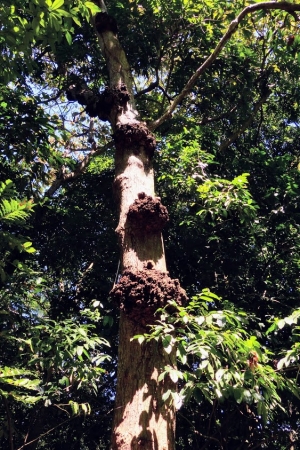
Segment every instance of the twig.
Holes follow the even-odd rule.
[[[105,146],[100,148],[96,148],[95,150],[91,150],[89,154],[78,164],[77,168],[73,171],[68,173],[64,173],[60,174],[60,177],[55,180],[45,194],[45,197],[51,197],[64,183],[72,181],[77,178],[83,173],[90,162],[91,162],[92,158],[103,153],[108,149],[112,143],[110,140]]]
[[[246,129],[250,126],[253,121],[256,114],[262,105],[262,104],[266,102],[272,91],[268,91],[265,95],[261,97],[259,101],[254,105],[253,111],[247,120],[243,123],[241,127],[237,130],[224,142],[220,145],[219,150],[222,151],[229,147]]]
[[[172,97],[169,96],[167,92],[163,87],[159,85],[158,88],[163,92],[164,96],[164,101],[166,97],[170,103],[172,101]]]
[[[46,432],[42,434],[36,438],[27,443],[24,444],[16,450],[21,450],[25,447],[40,439],[44,436],[50,433],[57,428],[72,420],[75,416],[70,418],[69,418],[64,421],[58,425],[57,425]]]
[[[262,2],[245,7],[239,15],[230,24],[226,32],[220,40],[212,53],[196,71],[189,80],[179,95],[174,100],[168,109],[163,114],[160,118],[147,125],[152,132],[166,120],[171,117],[177,107],[190,92],[195,85],[197,80],[204,72],[208,68],[209,68],[219,55],[222,50],[231,37],[235,32],[241,22],[247,15],[260,10],[283,10],[289,12],[295,17],[295,11],[300,11],[300,4],[293,4],[285,2],[270,1],[272,2]]]
[[[215,437],[202,434],[202,433],[195,429],[195,427],[190,420],[181,413],[179,411],[178,415],[179,415],[185,420],[193,427],[193,431],[195,434],[200,436],[205,439],[210,440],[211,440],[218,443],[221,449],[223,448],[223,447],[220,441],[216,438]],[[201,447],[204,448],[206,447],[206,444],[205,443],[205,447]]]
[[[211,117],[209,117],[197,123],[197,125],[205,125],[209,123],[215,122],[222,119],[227,117],[228,115],[232,113],[237,109],[237,105],[235,106],[229,110],[217,116]]]
[[[40,100],[39,103],[40,104],[46,104],[52,101],[54,101],[58,99],[61,95],[63,91],[62,90],[58,90],[58,92],[52,97],[48,99],[44,100]]]
[[[159,84],[159,80],[157,78],[154,82],[150,83],[150,85],[146,88],[136,93],[134,97],[137,98],[144,94],[149,92],[156,88]]]

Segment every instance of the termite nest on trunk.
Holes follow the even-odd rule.
[[[68,100],[72,102],[76,101],[80,104],[82,105],[86,105],[90,103],[95,101],[95,97],[97,96],[87,85],[84,81],[77,79],[79,80],[74,83],[69,85],[69,86],[66,90],[66,96]]]
[[[117,126],[113,136],[115,141],[116,147],[118,149],[127,148],[131,148],[135,154],[139,154],[142,146],[150,157],[152,157],[154,153],[156,146],[156,141],[154,136],[147,127],[147,126],[141,123],[132,123],[130,124],[122,124]]]
[[[144,193],[139,193],[138,198],[134,202],[129,208],[127,216],[128,223],[133,233],[137,234],[142,233],[153,233],[160,232],[169,220],[168,212],[166,207],[161,204],[160,198],[156,197],[148,196]]]
[[[95,27],[98,33],[101,34],[108,31],[112,32],[113,34],[117,34],[118,30],[117,23],[115,19],[107,13],[106,12],[102,12],[96,14],[94,19]]]
[[[170,278],[168,273],[159,271],[155,269],[145,269],[134,273],[129,270],[124,271],[119,281],[110,292],[111,297],[118,307],[126,313],[132,320],[141,321],[141,323],[146,325],[153,320],[154,314],[157,309],[166,306],[169,300],[174,300],[180,306],[186,304],[187,300],[187,295],[180,285],[179,280]],[[151,261],[149,266],[152,266]]]
[[[68,101],[76,101],[82,105],[86,106],[86,112],[91,117],[99,117],[99,119],[105,121],[109,120],[110,115],[113,110],[116,113],[125,109],[127,104],[130,99],[130,95],[125,84],[123,84],[119,87],[111,88],[107,87],[100,93],[95,93],[83,82],[78,82],[68,87],[66,94]]]
[[[104,121],[109,119],[110,114],[113,110],[117,113],[122,111],[122,109],[125,109],[126,105],[130,98],[130,95],[125,85],[124,84],[119,87],[110,88],[106,87],[104,91],[98,95],[95,102],[86,106],[86,112],[92,117],[99,117],[99,119]]]

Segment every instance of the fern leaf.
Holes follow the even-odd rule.
[[[3,182],[0,182],[0,196],[2,199],[9,198],[13,197],[15,194],[14,183],[10,180],[9,179]]]
[[[21,203],[19,200],[11,199],[3,199],[0,204],[0,220],[5,221],[12,222],[20,224],[25,222],[28,217],[30,213],[30,210],[32,206],[30,202],[25,202]]]

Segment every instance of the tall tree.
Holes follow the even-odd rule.
[[[154,185],[153,156],[156,144],[155,139],[145,123],[141,121],[135,106],[130,67],[117,37],[117,26],[114,20],[106,11],[106,6],[102,4],[102,12],[96,14],[93,20],[101,48],[107,64],[109,80],[109,87],[95,100],[96,114],[102,118],[108,119],[112,127],[116,148],[115,162],[116,172],[114,187],[119,208],[119,222],[116,230],[120,245],[120,265],[123,275],[111,292],[113,298],[121,309],[120,323],[117,385],[115,410],[112,437],[112,448],[175,448],[175,419],[174,406],[167,404],[163,401],[163,394],[170,388],[171,380],[158,382],[161,367],[168,365],[175,366],[175,350],[170,355],[157,348],[156,342],[150,342],[141,346],[133,337],[146,331],[148,325],[152,324],[157,307],[166,306],[168,300],[176,299],[180,305],[185,299],[185,294],[177,280],[172,280],[167,273],[161,231],[168,218],[167,210],[155,194]],[[90,109],[91,95],[86,102]]]
[[[115,164],[116,174],[114,185],[119,208],[119,222],[117,230],[120,245],[122,277],[111,292],[112,297],[118,301],[121,309],[116,401],[112,437],[112,449],[144,448],[171,449],[175,447],[175,419],[174,404],[163,402],[164,394],[171,388],[172,380],[167,378],[159,382],[159,375],[162,368],[168,365],[175,368],[175,352],[166,353],[158,348],[155,341],[149,341],[141,346],[133,339],[135,335],[141,334],[153,323],[155,310],[159,307],[164,307],[171,298],[181,305],[185,300],[185,293],[179,286],[179,281],[170,279],[166,271],[165,255],[160,231],[167,220],[167,210],[161,205],[160,198],[155,197],[152,159],[155,148],[155,139],[145,124],[140,119],[134,103],[130,67],[118,39],[116,22],[107,12],[105,5],[102,1],[99,5],[102,11],[94,16],[93,21],[108,70],[109,86],[95,101],[90,92],[79,91],[80,97],[84,92],[84,101],[89,112],[92,102],[93,114],[103,119],[108,119],[112,127],[116,148]],[[161,117],[153,122],[151,126],[152,130],[163,123],[192,90],[199,77],[216,59],[225,45],[246,15],[259,10],[268,10],[275,9],[292,13],[300,9],[299,5],[270,2],[246,7],[231,23],[212,53],[195,72]],[[268,97],[270,89],[266,86],[261,98],[254,109],[254,113]],[[72,93],[76,99],[77,85]],[[242,126],[246,129],[252,118]]]

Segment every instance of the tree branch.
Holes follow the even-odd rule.
[[[158,88],[163,92],[164,96],[164,101],[166,97],[170,103],[172,101],[172,99],[168,94],[166,90],[167,89],[165,89],[161,86],[159,84]]]
[[[52,184],[45,194],[45,197],[49,197],[53,196],[56,191],[64,184],[68,182],[72,181],[77,178],[83,173],[90,162],[91,162],[92,158],[103,153],[108,149],[112,142],[108,142],[104,147],[98,148],[91,150],[89,154],[80,162],[75,170],[71,172],[67,173],[61,173]]]
[[[179,415],[185,420],[186,420],[193,429],[193,432],[197,435],[201,436],[203,438],[208,440],[208,441],[203,447],[202,446],[200,450],[205,449],[210,443],[209,441],[213,441],[220,445],[221,447],[221,442],[216,438],[213,436],[205,435],[195,429],[195,425],[193,425],[191,421],[181,413],[179,411],[178,414]]]
[[[107,8],[105,3],[104,0],[99,0],[99,2],[98,2],[100,7],[102,11],[103,12],[107,12]]]
[[[8,433],[9,446],[10,450],[14,450],[13,433],[11,417],[9,407],[8,402],[4,395],[1,395],[2,399],[5,406],[6,412],[7,421]]]
[[[159,86],[159,81],[157,78],[156,81],[152,82],[148,87],[138,92],[134,95],[134,98],[137,98],[144,94],[145,94],[151,91],[157,87]]]
[[[225,118],[232,113],[237,109],[237,105],[236,105],[229,110],[217,116],[211,117],[206,118],[201,121],[196,124],[198,125],[205,125],[209,123],[215,122],[224,118]]]
[[[48,99],[44,100],[40,100],[39,103],[40,104],[46,104],[52,101],[54,101],[58,99],[61,95],[63,91],[64,90],[58,90],[57,94],[56,94],[52,97]]]
[[[220,40],[212,53],[196,71],[189,80],[179,95],[174,100],[168,109],[163,114],[160,118],[147,125],[152,132],[166,120],[171,117],[175,109],[190,92],[198,79],[204,72],[208,68],[212,65],[226,44],[237,29],[239,25],[246,15],[253,13],[260,10],[282,10],[288,12],[299,19],[295,12],[300,10],[300,4],[293,4],[286,2],[281,2],[272,1],[268,2],[262,2],[245,7],[239,15],[230,24],[226,32]]]
[[[24,444],[16,450],[20,450],[36,441],[40,439],[44,436],[50,433],[57,428],[72,420],[75,417],[72,417],[67,419],[61,423],[55,426],[46,432],[42,434],[36,438],[29,442]]]
[[[220,145],[219,150],[222,151],[226,149],[230,145],[250,126],[256,114],[262,105],[262,104],[266,102],[271,93],[271,89],[265,94],[260,98],[260,99],[255,105],[251,114],[242,125],[239,129],[234,132],[229,138]]]

